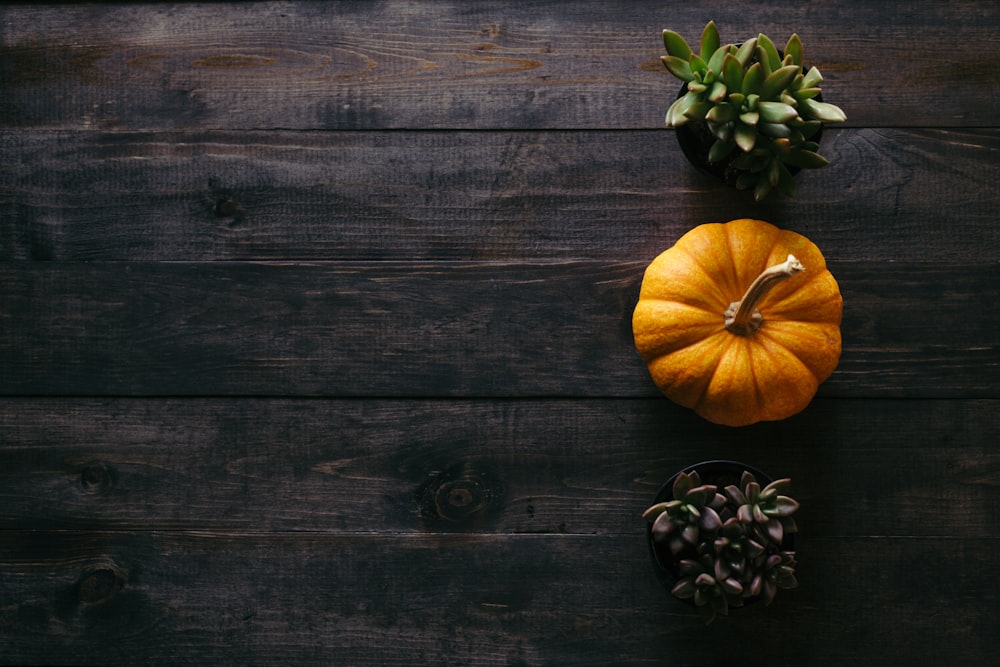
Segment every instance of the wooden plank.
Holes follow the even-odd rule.
[[[0,366],[4,395],[65,395],[476,396],[563,396],[648,397],[658,394],[632,345],[631,316],[645,263],[584,261],[523,263],[350,263],[314,264],[180,263],[0,264],[0,281],[8,295],[0,305]],[[998,397],[1000,315],[987,305],[998,300],[1000,264],[939,266],[851,263],[830,263],[845,296],[844,351],[839,368],[821,390],[826,397]]]
[[[803,532],[811,537],[874,536],[991,538],[1000,519],[1000,456],[995,445],[1000,439],[997,401],[853,400],[818,399],[804,413],[783,422],[736,429],[715,426],[664,400],[426,400],[30,399],[0,399],[0,526],[25,529],[190,530],[317,531],[348,534],[450,532],[632,535],[644,525],[639,516],[671,474],[700,460],[721,458],[744,461],[778,477],[792,477]]]
[[[800,174],[798,196],[754,205],[751,198],[695,171],[684,159],[671,131],[629,132],[118,133],[0,132],[0,260],[387,260],[487,260],[555,258],[650,259],[694,225],[752,216],[807,234],[831,259],[996,262],[1000,239],[993,196],[1000,174],[1000,133],[996,130],[922,130],[866,129],[828,131],[822,150],[833,162],[823,170]]]
[[[0,124],[21,127],[127,130],[185,128],[266,129],[491,128],[654,128],[662,126],[665,109],[680,86],[661,66],[661,29],[671,27],[696,42],[708,16],[715,19],[727,41],[741,41],[762,31],[781,43],[797,30],[806,46],[807,59],[823,71],[828,100],[843,106],[853,126],[994,126],[1000,88],[989,83],[994,64],[983,55],[1000,51],[1000,12],[992,2],[911,2],[904,13],[892,5],[834,0],[796,5],[744,7],[730,3],[677,5],[665,12],[662,2],[612,3],[463,3],[461,11],[439,3],[367,3],[329,2],[158,4],[153,7],[113,3],[72,6],[3,5],[0,83],[5,92]]]
[[[418,536],[401,540],[391,535],[258,534],[72,532],[14,531],[0,545],[0,631],[6,662],[38,664],[267,664],[436,665],[659,664],[665,654],[678,665],[741,664],[748,645],[771,662],[828,665],[849,664],[862,655],[889,655],[905,664],[985,664],[1000,646],[994,629],[1000,584],[981,574],[999,564],[997,539],[882,539],[860,538],[800,540],[799,589],[781,592],[771,607],[746,607],[706,630],[689,607],[668,597],[654,577],[641,532],[629,536]],[[705,641],[706,634],[725,633],[726,641]],[[788,627],[812,628],[812,632],[788,632]]]

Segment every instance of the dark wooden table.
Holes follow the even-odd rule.
[[[0,663],[136,665],[986,665],[1000,652],[1000,307],[1000,9],[995,1],[823,2],[806,3],[520,2],[371,2],[21,4],[0,10]],[[660,397],[632,344],[630,320],[645,265],[692,226],[740,217],[757,217],[809,236],[823,251],[844,292],[843,360],[808,409],[789,420],[737,429],[715,426]],[[822,148],[832,166],[800,175],[798,196],[758,204],[689,167],[662,118],[678,84],[660,66],[663,27],[695,39],[709,17],[732,42],[763,31],[781,43],[796,31],[825,77],[824,96],[847,111],[848,123],[828,130]],[[799,511],[799,588],[704,627],[691,610],[660,588],[649,559],[641,513],[662,483],[680,467],[710,458],[736,458],[793,481]]]

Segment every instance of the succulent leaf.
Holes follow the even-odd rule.
[[[739,60],[737,56],[726,54],[723,61],[723,79],[728,91],[742,91],[744,75],[744,64]]]
[[[689,61],[676,56],[669,55],[661,56],[661,61],[669,72],[675,77],[684,81],[690,81],[694,80],[693,72]]]
[[[797,66],[783,66],[773,71],[764,81],[761,86],[761,98],[765,100],[775,100],[780,99],[781,92],[785,90],[798,73],[800,68]]]
[[[803,61],[803,46],[801,40],[797,34],[792,34],[785,47],[784,51],[786,59],[790,58],[792,63],[796,65],[801,65]]]
[[[700,41],[700,53],[702,58],[706,60],[720,48],[720,36],[715,23],[710,20],[703,30]]]
[[[709,152],[708,159],[710,163],[718,162],[726,158],[732,152],[735,147],[735,143],[731,141],[721,141],[717,140],[713,144]]]
[[[826,123],[836,123],[846,121],[846,114],[838,107],[832,104],[818,101],[814,99],[806,99],[801,101],[801,105],[803,109],[810,118]]]
[[[758,51],[763,53],[757,57],[765,67],[769,73],[779,68],[781,64],[781,59],[775,45],[771,39],[763,34],[759,34],[757,38]]]
[[[671,30],[663,30],[663,40],[666,51],[672,56],[688,62],[692,52],[686,40],[679,34]]]
[[[734,139],[736,144],[743,152],[748,153],[752,151],[755,147],[757,139],[757,134],[753,126],[741,122],[735,125],[734,134]]]
[[[782,124],[787,123],[798,116],[797,110],[792,106],[778,102],[768,101],[760,101],[757,108],[761,118],[764,122],[776,124]]]
[[[757,43],[757,38],[753,38],[745,42],[739,46],[734,55],[740,65],[741,69],[747,68],[755,55]]]
[[[759,95],[760,89],[766,77],[760,63],[755,61],[747,70],[743,77],[743,81],[741,91],[744,95]]]
[[[819,70],[813,65],[805,74],[801,84],[803,88],[809,88],[818,87],[823,80],[823,78]]]

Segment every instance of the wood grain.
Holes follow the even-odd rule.
[[[774,476],[793,478],[794,496],[803,503],[798,520],[808,539],[850,536],[991,538],[1000,515],[1000,471],[994,451],[1000,436],[996,401],[858,400],[818,399],[802,414],[781,423],[734,429],[713,425],[665,400],[469,400],[53,399],[0,399],[0,525],[21,529],[86,530],[95,525],[115,531],[183,530],[322,531],[329,534],[514,533],[631,536],[644,525],[640,517],[662,483],[678,470],[704,459],[727,458],[754,464]]]
[[[670,597],[656,582],[640,530],[629,536],[458,536],[438,534],[404,539],[389,535],[147,533],[23,531],[9,533],[0,547],[0,626],[8,628],[4,659],[22,663],[71,664],[267,664],[436,665],[454,661],[474,665],[638,665],[661,664],[664,654],[678,665],[788,663],[838,666],[859,655],[887,655],[909,664],[970,663],[998,648],[991,611],[998,603],[998,580],[982,576],[983,568],[998,564],[996,539],[802,539],[799,589],[781,592],[771,608],[744,607],[706,630],[689,607]],[[814,632],[787,632],[788,627],[812,627]],[[706,641],[722,632],[728,641]],[[744,657],[750,644],[756,657]]]
[[[995,130],[918,130],[866,129],[827,131],[822,150],[832,162],[826,169],[800,174],[796,199],[775,198],[757,206],[750,197],[692,169],[681,154],[672,132],[391,132],[313,133],[285,132],[136,133],[0,131],[0,260],[337,260],[650,259],[690,228],[705,222],[755,216],[807,235],[833,260],[889,260],[897,262],[995,262],[1000,239],[992,201],[1000,174],[1000,134]]]
[[[680,86],[660,65],[662,28],[675,29],[695,43],[708,17],[715,19],[727,41],[737,42],[763,31],[781,44],[796,30],[805,44],[807,60],[823,70],[827,100],[843,106],[852,125],[862,127],[993,126],[1000,88],[989,83],[1000,47],[998,8],[994,2],[911,2],[903,13],[893,4],[834,1],[748,8],[723,1],[666,7],[661,2],[599,3],[576,3],[570,12],[561,1],[524,4],[464,3],[460,13],[447,4],[290,2],[264,3],[43,6],[3,5],[0,84],[5,90],[0,122],[6,126],[89,130],[476,128],[480,129],[661,128],[667,104]]]
[[[5,395],[89,395],[452,396],[563,396],[644,397],[658,395],[632,343],[631,316],[645,263],[583,261],[523,263],[347,263],[325,264],[184,263],[0,264],[0,280],[11,294],[0,306],[0,361]],[[997,300],[1000,264],[968,265],[958,269],[920,265],[830,263],[847,303],[843,325],[844,349],[839,368],[821,390],[826,397],[999,397],[1000,328],[996,311],[983,305]]]

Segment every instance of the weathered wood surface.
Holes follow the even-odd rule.
[[[347,2],[0,4],[0,664],[467,665],[707,665],[992,664],[997,653],[1000,479],[1000,235],[998,231],[1000,6],[991,1],[884,3],[703,3],[687,6],[641,1],[626,3]],[[759,217],[807,235],[821,247],[845,294],[843,361],[807,411],[782,422],[735,429],[715,426],[659,397],[631,343],[630,316],[647,262],[697,223]],[[695,38],[709,16],[732,39],[762,31],[780,39],[797,30],[849,122],[824,134],[829,168],[800,175],[798,196],[756,204],[691,169],[661,122],[677,84],[659,64],[664,26]],[[792,479],[800,509],[799,589],[704,629],[691,610],[661,590],[648,560],[641,512],[664,480],[681,467],[706,458],[734,458]]]
[[[170,263],[0,264],[0,280],[11,292],[0,311],[0,365],[4,378],[0,393],[51,395],[203,395],[399,396],[592,396],[640,397],[658,394],[632,344],[631,318],[646,262],[614,263],[581,261],[552,263],[318,264]],[[846,263],[831,267],[845,297],[844,350],[838,370],[823,387],[823,396],[1000,397],[1000,311],[983,305],[1000,301],[1000,264],[938,266]]]
[[[781,43],[796,31],[805,43],[807,59],[824,73],[826,85],[856,127],[993,126],[1000,99],[995,56],[1000,50],[1000,8],[991,0],[951,2],[870,3],[840,1],[773,5],[724,2],[677,4],[645,0],[623,4],[578,2],[569,10],[563,1],[536,3],[464,2],[460,8],[436,2],[172,4],[3,8],[0,84],[5,90],[0,119],[7,126],[122,130],[216,128],[234,129],[529,128],[645,128],[661,126],[666,102],[679,87],[661,65],[661,29],[674,28],[695,44],[708,16],[717,21],[725,41],[739,42],[762,31]]]
[[[808,235],[832,261],[863,260],[976,263],[996,261],[1000,245],[995,198],[1000,175],[1000,135],[996,129],[828,130],[821,148],[832,164],[821,172],[801,173],[795,201],[778,198],[756,206],[748,193],[735,193],[687,166],[671,130],[641,132],[280,132],[136,133],[0,132],[0,260],[253,260],[257,259],[438,260],[492,260],[514,258],[649,259],[701,222],[755,216]]]
[[[902,664],[978,664],[997,648],[993,619],[983,611],[997,606],[1000,589],[997,578],[981,576],[981,564],[995,558],[996,540],[956,539],[814,538],[801,551],[806,562],[798,571],[805,585],[778,598],[770,608],[743,608],[739,622],[705,629],[685,604],[667,597],[650,571],[646,553],[619,535],[476,536],[432,534],[418,536],[263,533],[75,532],[12,531],[0,548],[0,577],[18,577],[18,598],[0,609],[0,622],[9,629],[4,659],[45,663],[53,655],[73,656],[72,664],[225,664],[532,665],[663,665],[704,665],[709,651],[715,664],[852,664],[860,657],[888,656]],[[857,553],[878,553],[878,562],[857,559]]]
[[[108,530],[315,531],[345,534],[463,532],[619,535],[627,543],[645,530],[640,514],[666,478],[693,460],[705,457],[739,459],[753,448],[754,464],[772,475],[790,476],[803,507],[798,515],[809,538],[847,536],[992,538],[998,519],[995,445],[1000,439],[996,400],[819,400],[788,422],[735,429],[715,426],[664,400],[444,400],[154,399],[0,399],[0,430],[6,437],[0,456],[0,520],[15,529],[90,530],[96,522]]]

